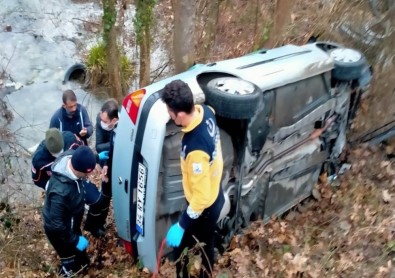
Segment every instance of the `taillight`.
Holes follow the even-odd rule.
[[[127,253],[128,253],[133,256],[133,251],[131,242],[121,239],[122,242]]]
[[[136,124],[138,112],[140,107],[141,101],[144,96],[146,92],[146,90],[144,89],[140,89],[131,93],[126,97],[125,98],[123,102],[123,105],[133,123]]]

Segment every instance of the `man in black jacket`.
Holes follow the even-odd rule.
[[[108,160],[101,160],[102,172],[102,191],[101,198],[97,205],[90,207],[84,229],[92,233],[93,236],[100,237],[105,235],[105,224],[109,209],[112,194],[111,183],[111,170],[112,160],[113,142],[119,117],[118,114],[118,102],[114,99],[108,99],[102,106],[100,111],[97,116],[96,123],[96,151],[102,155],[107,154]]]
[[[114,129],[117,124],[119,119],[118,112],[118,102],[114,99],[109,99],[102,105],[101,109],[96,118],[96,142],[95,146],[98,153],[100,153],[103,151],[110,151],[111,145],[111,139]]]
[[[76,135],[68,131],[61,132],[55,128],[50,128],[46,133],[46,139],[41,142],[33,156],[32,161],[32,177],[34,184],[44,189],[52,173],[51,167],[57,157],[64,151],[76,149],[85,144]],[[85,202],[89,207],[88,217],[87,219],[88,223],[93,220],[90,216],[96,214],[97,211],[101,211],[103,207],[107,206],[107,198],[103,196],[101,192],[97,189],[96,185],[87,180],[88,181],[84,181]],[[100,153],[96,157],[96,161],[102,161],[99,160],[108,156],[108,151],[107,154]],[[99,237],[103,235],[95,231],[91,231],[92,235],[96,237]]]
[[[35,185],[45,190],[45,186],[49,179],[52,174],[51,167],[56,158],[64,151],[71,149],[74,149],[85,144],[75,135],[71,132],[67,131],[61,132],[55,128],[51,128],[46,131],[46,137],[39,145],[33,155],[32,160],[32,166],[31,170],[32,174],[32,179]]]
[[[86,249],[89,244],[88,240],[82,235],[80,227],[84,212],[84,195],[83,180],[87,178],[88,174],[93,171],[96,165],[96,156],[88,146],[82,146],[73,151],[69,150],[58,157],[52,166],[52,175],[48,184],[44,206],[42,211],[43,215],[44,229],[49,240],[60,257],[61,263],[61,274],[67,277],[70,277],[81,269],[89,264],[89,260],[86,253]]]

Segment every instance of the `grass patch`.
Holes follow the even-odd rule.
[[[88,72],[88,87],[95,88],[104,86],[105,87],[109,86],[109,76],[107,70],[107,55],[105,46],[103,42],[101,42],[92,47],[89,51],[86,61]],[[135,67],[133,62],[125,55],[121,55],[120,58],[121,76],[122,80],[129,82],[134,75],[135,71]]]

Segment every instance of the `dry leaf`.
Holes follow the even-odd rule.
[[[382,193],[382,198],[385,203],[387,203],[391,201],[391,196],[388,192],[388,190],[383,190]]]

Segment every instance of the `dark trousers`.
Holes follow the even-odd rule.
[[[56,251],[60,258],[62,266],[65,270],[70,271],[76,273],[82,268],[89,265],[89,258],[85,250],[80,252],[76,247],[66,243],[60,238],[58,234],[45,229],[45,232],[49,241]]]
[[[86,230],[93,231],[99,229],[104,229],[104,225],[108,214],[111,197],[111,183],[110,181],[107,183],[102,181],[102,190],[95,202],[87,203],[89,205],[89,209],[87,217],[84,228]],[[93,193],[88,195],[94,195]]]
[[[214,261],[214,241],[216,224],[225,201],[222,190],[221,189],[215,202],[208,208],[204,210],[202,214],[185,232],[182,240],[180,246],[174,249],[175,257],[178,260],[176,264],[177,276],[185,278],[189,277],[187,266],[188,266],[188,255],[182,255],[184,249],[187,248],[189,249],[194,248],[198,254],[199,252],[202,259],[202,267],[198,277],[211,277]],[[203,247],[197,247],[197,242],[195,238],[201,243],[205,243]]]

